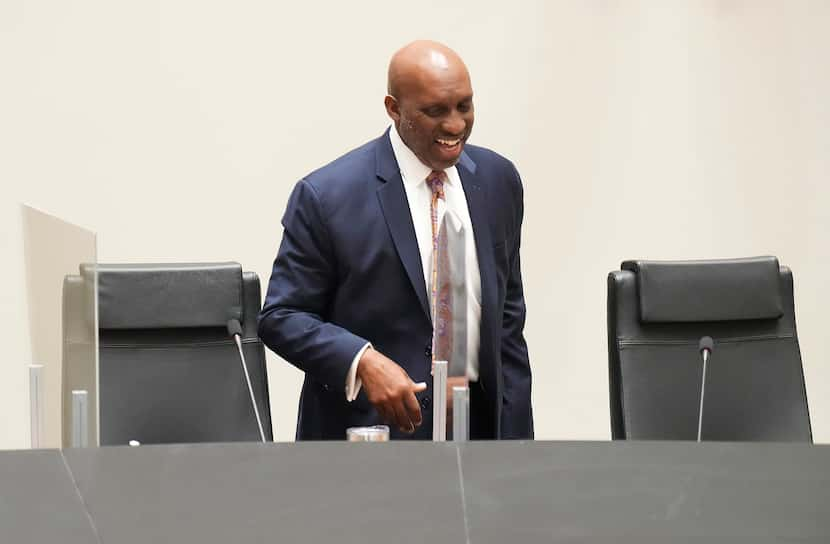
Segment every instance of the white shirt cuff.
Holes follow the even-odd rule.
[[[346,400],[350,402],[354,401],[357,397],[362,386],[362,381],[357,375],[357,370],[359,361],[367,349],[373,348],[372,347],[371,343],[367,342],[357,353],[352,361],[351,366],[347,375],[345,391],[346,395]]]

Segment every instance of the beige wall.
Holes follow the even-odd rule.
[[[527,198],[523,258],[529,313],[527,333],[535,375],[536,436],[545,439],[605,439],[609,437],[605,321],[605,276],[625,258],[698,258],[775,254],[795,271],[799,331],[816,441],[830,442],[830,342],[825,335],[830,295],[822,280],[830,264],[830,185],[830,111],[826,97],[830,95],[830,3],[820,0],[582,1],[347,2],[205,2],[170,0],[158,3],[11,0],[0,4],[0,71],[6,84],[0,86],[0,170],[4,193],[0,229],[4,257],[0,317],[8,358],[0,361],[0,447],[26,446],[24,380],[18,371],[27,358],[19,215],[12,205],[22,201],[98,232],[100,261],[238,260],[266,281],[281,232],[279,221],[290,188],[301,175],[383,131],[386,121],[382,107],[386,61],[393,50],[410,39],[427,36],[448,42],[466,58],[473,76],[478,117],[473,142],[495,148],[515,161],[524,178]],[[292,438],[301,373],[274,358],[269,367],[277,439]]]

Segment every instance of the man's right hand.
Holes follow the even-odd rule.
[[[358,364],[357,372],[368,399],[387,423],[396,425],[402,432],[411,433],[422,423],[421,409],[415,394],[427,389],[427,383],[414,383],[403,368],[374,349],[369,348],[364,352]]]

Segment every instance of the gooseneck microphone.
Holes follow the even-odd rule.
[[[227,329],[228,333],[234,340],[237,347],[240,359],[247,384],[247,387],[250,395],[251,403],[256,419],[262,443],[266,442],[259,412],[253,391],[249,373],[243,351],[241,342],[242,332],[242,328],[240,322],[236,319],[232,319],[227,322]]]
[[[704,398],[707,364],[714,347],[713,339],[709,336],[703,336],[699,342],[698,349],[703,361],[703,371],[702,375],[700,396],[699,413],[699,420],[697,436],[697,442],[701,442],[702,423],[704,402]]]

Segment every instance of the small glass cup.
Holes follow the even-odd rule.
[[[385,425],[374,425],[376,426],[358,427],[352,427],[347,429],[347,441],[354,442],[385,442],[389,441],[389,427]]]

